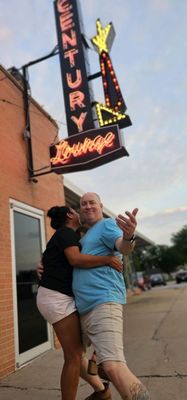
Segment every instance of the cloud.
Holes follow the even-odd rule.
[[[3,60],[1,56],[1,61],[7,68],[13,65],[18,67],[36,58],[46,54],[47,51],[51,51],[56,44],[57,41],[55,27],[55,21],[53,7],[53,3],[45,0],[40,0],[39,5],[37,0],[27,1],[29,0],[15,0],[11,10],[10,2],[5,2],[1,0],[0,5],[1,12],[0,15],[0,23],[2,32],[4,32],[3,55]],[[5,51],[8,53],[6,56]]]
[[[167,209],[162,212],[152,215],[144,217],[139,216],[139,224],[138,229],[147,236],[154,240],[156,244],[165,244],[170,245],[172,244],[171,240],[172,234],[174,234],[181,230],[187,223],[187,205],[173,209]]]
[[[151,4],[150,4],[153,10],[160,14],[168,12],[171,7],[171,2],[168,0],[155,0],[151,1]]]
[[[165,210],[165,214],[172,214],[180,212],[184,212],[187,211],[187,206],[183,206],[175,209],[170,208],[172,209],[167,209]]]
[[[184,206],[173,208],[168,208],[166,209],[161,212],[150,215],[142,216],[141,219],[148,220],[154,218],[159,218],[171,216],[173,213],[173,215],[182,213],[186,213],[187,211],[187,205],[184,205]]]
[[[10,29],[5,26],[3,27],[2,25],[0,28],[0,41],[2,41],[2,42],[9,39],[11,37],[11,33]]]

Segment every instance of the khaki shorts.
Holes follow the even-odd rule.
[[[96,307],[91,311],[89,313],[85,314],[80,317],[81,324],[82,336],[83,344],[85,348],[92,344],[97,354],[97,363],[99,364],[105,361],[115,361],[126,362],[124,354],[123,341],[123,307],[121,304],[113,303],[104,303]]]
[[[76,311],[76,308],[74,298],[53,290],[40,286],[38,289],[37,297],[36,300],[38,309],[43,317],[48,321],[51,325],[63,319],[72,313]]]

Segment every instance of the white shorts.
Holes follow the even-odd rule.
[[[72,313],[76,311],[76,308],[74,298],[54,290],[48,289],[44,287],[40,286],[38,290],[36,301],[38,309],[43,317],[48,321],[51,325],[63,319]]]
[[[105,361],[117,361],[126,363],[124,354],[123,339],[123,305],[115,303],[103,303],[94,308],[94,309],[86,314],[80,316],[82,334],[82,338],[83,344],[85,348],[92,344],[96,352],[97,356],[97,363],[99,364]]]

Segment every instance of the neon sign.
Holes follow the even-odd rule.
[[[108,24],[106,28],[102,28],[99,19],[97,23],[97,30],[98,34],[93,38],[93,42],[99,50],[101,70],[105,94],[106,105],[102,105],[97,103],[96,107],[100,128],[95,128],[93,120],[89,89],[85,63],[85,54],[83,50],[82,39],[82,34],[80,28],[78,12],[76,0],[55,0],[54,5],[58,38],[61,70],[68,132],[68,138],[62,140],[58,143],[50,146],[50,153],[51,171],[61,174],[94,168],[124,156],[129,156],[121,141],[121,135],[118,126],[126,126],[130,125],[130,119],[124,112],[124,102],[119,87],[108,53],[111,47],[114,36],[114,30],[112,24]]]
[[[89,153],[97,152],[98,154],[102,154],[105,148],[109,148],[114,146],[115,135],[111,132],[108,132],[104,137],[100,135],[96,136],[93,140],[87,137],[82,141],[83,142],[79,141],[71,146],[66,139],[61,141],[55,146],[57,150],[56,156],[52,158],[51,159],[52,164],[55,165],[62,164],[62,165],[66,164],[70,161],[72,157],[77,158],[75,157],[80,157]]]
[[[59,48],[61,71],[63,85],[65,106],[66,110],[67,125],[68,131],[68,136],[76,134],[82,131],[94,128],[87,77],[81,34],[76,0],[56,0],[54,2]]]
[[[121,92],[117,78],[110,59],[109,52],[113,42],[115,34],[112,23],[108,24],[105,28],[102,27],[99,18],[96,23],[97,31],[97,35],[92,38],[92,42],[96,48],[99,54],[101,71],[102,76],[105,99],[106,104],[101,104],[96,102],[96,110],[100,126],[111,125],[109,124],[118,123],[121,129],[122,128],[129,126],[132,124],[129,116],[125,114],[127,108],[123,98]]]
[[[117,112],[112,109],[107,107],[104,105],[100,103],[96,103],[96,108],[99,124],[101,127],[104,126],[109,125],[117,122],[120,128],[131,125],[131,123],[128,115]]]
[[[58,144],[50,146],[50,156],[51,168],[54,172],[61,173],[72,172],[94,168],[102,164],[116,159],[128,154],[124,147],[122,146],[121,141],[120,133],[117,125],[113,125],[113,126],[97,129],[97,136],[93,135],[95,130],[86,131],[67,138],[62,140]]]

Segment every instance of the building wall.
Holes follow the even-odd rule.
[[[22,87],[0,66],[0,150],[1,154],[0,159],[0,244],[0,378],[15,370],[14,328],[13,319],[13,298],[12,275],[11,243],[10,230],[10,218],[9,199],[11,198],[44,211],[46,217],[46,212],[51,206],[64,204],[64,194],[63,181],[62,177],[55,174],[48,174],[37,178],[38,182],[35,183],[29,180],[27,154],[27,145],[23,138],[23,132],[25,128],[25,122],[23,96]],[[56,124],[44,110],[35,102],[31,99],[30,108],[30,114],[32,134],[34,169],[38,169],[49,164],[49,152],[48,147],[52,143],[58,132],[58,128]],[[46,242],[52,234],[48,219],[45,217],[46,235]]]

